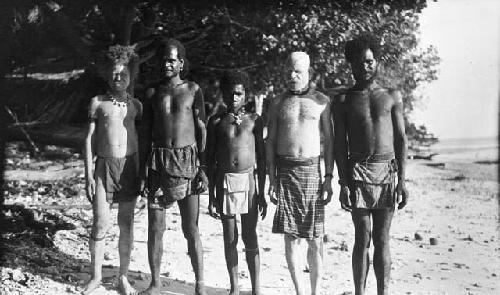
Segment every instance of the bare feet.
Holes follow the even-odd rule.
[[[90,294],[97,288],[101,285],[101,278],[91,278],[83,287],[83,292],[82,290],[81,294],[86,295]]]
[[[206,293],[203,281],[198,281],[197,283],[196,281],[195,290],[195,294],[198,295],[206,295]]]
[[[154,286],[151,284],[147,289],[139,293],[139,295],[158,295],[160,294],[161,288],[158,286]]]
[[[137,291],[132,287],[128,281],[127,277],[122,275],[122,276],[119,277],[118,282],[118,288],[119,292],[123,295],[137,295]]]

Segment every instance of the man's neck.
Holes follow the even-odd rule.
[[[228,108],[227,111],[228,114],[231,114],[238,115],[245,112],[245,107],[243,106],[241,106],[237,108],[231,108],[233,109]]]
[[[360,81],[356,81],[355,85],[353,87],[354,90],[369,90],[374,88],[378,85],[374,78],[369,80]]]
[[[163,82],[166,86],[173,87],[177,86],[184,83],[184,80],[181,79],[179,75],[178,75],[171,78],[165,78]]]
[[[293,95],[304,95],[308,93],[309,91],[309,86],[306,86],[306,87],[300,90],[295,90],[289,89],[289,92]]]
[[[128,97],[126,90],[115,90],[111,89],[110,88],[109,93],[112,97],[118,101],[126,101]]]

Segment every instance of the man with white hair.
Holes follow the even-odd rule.
[[[317,294],[322,270],[322,255],[324,228],[324,206],[331,200],[332,192],[331,183],[334,165],[333,148],[333,125],[331,115],[331,107],[329,98],[320,92],[309,88],[310,70],[310,58],[305,52],[292,52],[287,60],[285,70],[286,85],[289,90],[277,97],[271,102],[269,113],[269,121],[266,151],[270,182],[269,193],[271,201],[277,205],[272,232],[284,234],[286,260],[297,295],[304,294],[303,285],[299,277],[302,264],[298,262],[300,255],[298,251],[300,239],[306,239],[308,244],[307,259],[310,270],[311,294]],[[321,133],[324,137],[324,154],[325,170],[324,181],[322,181],[320,165]],[[327,192],[326,200],[322,197]]]

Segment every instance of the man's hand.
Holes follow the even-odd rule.
[[[263,221],[267,214],[267,202],[265,198],[264,193],[257,195],[257,201],[258,211],[259,211]]]
[[[204,170],[200,167],[193,181],[195,182],[195,192],[196,194],[200,194],[207,190],[208,188],[208,179],[206,175]]]
[[[327,193],[327,198],[322,200],[323,204],[324,205],[328,204],[331,200],[333,193],[331,182],[332,178],[330,177],[326,177],[325,180],[322,185],[322,190],[321,197],[323,197],[325,192]]]
[[[86,196],[90,203],[93,203],[93,198],[95,194],[96,188],[95,179],[94,181],[93,177],[87,177],[86,182]]]
[[[270,183],[269,186],[268,193],[270,200],[273,204],[277,205],[278,203],[276,196],[275,187],[275,183]]]
[[[398,205],[398,209],[402,209],[407,205],[409,194],[407,189],[406,189],[404,181],[398,181],[398,184],[396,188],[396,193],[395,191],[396,197],[395,195]]]
[[[209,215],[214,218],[218,220],[219,216],[217,212],[221,212],[219,207],[216,201],[215,200],[215,196],[211,195],[209,197],[209,202],[208,207]]]
[[[341,206],[341,208],[345,210],[350,212],[352,209],[352,205],[350,199],[350,190],[348,186],[346,185],[341,185],[341,187],[339,195],[339,199]]]

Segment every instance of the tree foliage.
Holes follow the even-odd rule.
[[[116,43],[124,44],[139,43],[140,53],[146,61],[150,56],[156,40],[169,37],[177,38],[186,45],[191,69],[190,78],[202,84],[226,69],[245,69],[252,78],[255,93],[264,91],[267,85],[273,85],[276,92],[282,91],[282,67],[287,54],[293,50],[302,50],[311,54],[314,77],[319,89],[326,90],[342,85],[349,85],[353,82],[348,65],[343,57],[343,47],[346,41],[360,33],[369,31],[379,37],[382,43],[383,72],[384,82],[402,91],[405,104],[405,112],[409,114],[420,100],[415,91],[419,85],[436,79],[439,60],[435,47],[419,48],[418,15],[426,6],[426,1],[367,0],[349,1],[345,0],[325,1],[316,0],[274,1],[241,0],[233,1],[171,1],[102,0],[82,1],[62,0],[58,2],[22,0],[17,8],[16,29],[20,55],[14,60],[22,66],[30,63],[24,59],[27,55],[32,59],[44,51],[39,49],[59,47],[71,48],[87,68],[91,68],[93,54],[107,46]],[[141,74],[135,85],[139,93],[155,78],[156,60],[151,58],[141,66]]]

